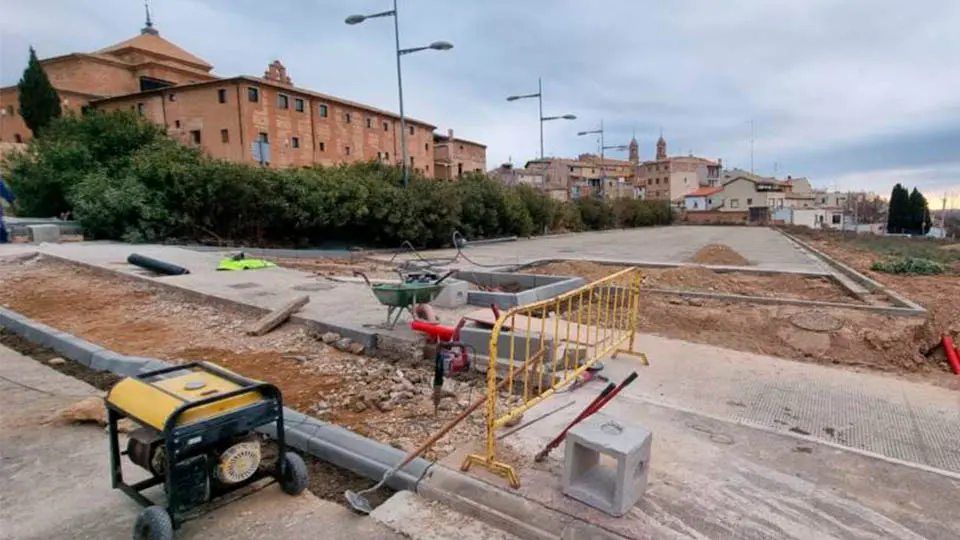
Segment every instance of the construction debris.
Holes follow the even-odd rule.
[[[107,413],[103,398],[98,396],[92,396],[80,400],[65,408],[58,411],[54,414],[53,420],[58,423],[65,424],[74,424],[95,423],[101,426],[107,426]],[[129,433],[136,429],[137,425],[131,420],[127,419],[123,419],[118,422],[118,430],[123,433]]]
[[[266,315],[257,321],[247,332],[248,335],[255,336],[261,336],[269,332],[280,325],[285,321],[295,312],[307,304],[310,300],[308,296],[304,295],[297,298],[289,302],[282,307]]]

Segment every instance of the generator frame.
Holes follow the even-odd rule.
[[[234,390],[181,405],[166,419],[162,432],[146,422],[116,407],[106,400],[110,453],[112,487],[121,490],[144,508],[158,504],[143,495],[142,491],[164,483],[167,497],[166,505],[162,505],[169,515],[174,529],[193,516],[183,517],[188,513],[220,497],[266,477],[273,477],[280,483],[284,477],[286,466],[282,395],[278,388],[272,384],[251,380],[205,362],[191,362],[142,373],[133,377],[142,380],[174,372],[198,368],[235,384],[240,388]],[[212,491],[210,498],[204,503],[181,508],[176,463],[197,453],[198,449],[209,448],[213,442],[223,440],[235,435],[248,432],[271,423],[275,424],[277,452],[276,467],[271,471],[258,469],[250,478],[222,490],[216,496]],[[160,434],[163,438],[165,467],[163,476],[155,476],[133,484],[123,481],[121,458],[128,453],[120,450],[118,420],[129,417],[140,426]],[[183,425],[178,425],[179,419],[189,410],[251,392],[259,392],[263,399],[255,403]]]

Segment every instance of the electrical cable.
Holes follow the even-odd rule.
[[[467,243],[463,236],[458,230],[454,230],[452,236],[452,243],[457,252],[453,257],[441,258],[426,258],[413,246],[411,242],[406,240],[401,244],[401,248],[406,248],[407,251],[398,251],[387,261],[392,264],[398,256],[412,252],[418,261],[412,260],[404,261],[399,265],[407,268],[413,268],[419,270],[433,270],[438,267],[451,265],[462,259],[476,266],[486,268],[498,268],[503,266],[503,264],[488,264],[480,263],[471,259],[464,253],[462,248]]]

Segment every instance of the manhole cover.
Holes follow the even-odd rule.
[[[802,329],[817,332],[832,332],[843,328],[843,321],[833,316],[823,312],[815,311],[797,313],[790,320],[793,325]]]

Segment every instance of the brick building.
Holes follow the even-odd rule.
[[[546,183],[551,191],[562,189],[566,190],[568,200],[584,197],[597,197],[609,199],[622,198],[636,198],[638,194],[635,181],[639,164],[639,153],[637,139],[632,139],[629,144],[629,160],[621,160],[587,153],[579,155],[577,159],[553,158],[538,159],[527,162],[525,169],[546,174]]]
[[[399,166],[401,158],[398,114],[295,86],[280,61],[271,63],[262,77],[242,75],[223,79],[211,73],[212,65],[162,38],[149,21],[138,36],[92,53],[74,53],[40,61],[68,110],[80,111],[86,107],[131,110],[167,128],[169,134],[185,143],[199,146],[212,157],[279,167],[322,165],[376,160]],[[434,124],[406,118],[409,165],[427,176],[435,176]],[[16,110],[18,106],[17,87],[0,88],[0,141],[19,142],[29,140],[30,134]],[[450,152],[451,158],[461,157],[464,170],[485,170],[485,146],[462,140],[465,152],[459,155],[459,143]],[[444,166],[443,177],[449,177],[452,160]]]
[[[486,169],[486,146],[480,143],[454,137],[454,133],[451,128],[446,135],[435,134],[433,138],[434,144],[434,155],[435,177],[439,179],[451,180],[461,178],[465,173],[472,172],[483,173]]]
[[[684,196],[703,186],[714,187],[718,186],[720,181],[721,162],[693,156],[668,156],[666,142],[661,135],[657,143],[655,160],[646,161],[639,165],[636,182],[637,186],[645,189],[647,200],[658,200],[669,201],[679,206],[683,205]]]

